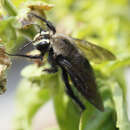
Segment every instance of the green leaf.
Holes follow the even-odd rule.
[[[61,130],[58,128],[46,128],[48,129],[44,129],[47,130]]]
[[[1,21],[0,22],[0,28],[1,26],[0,31],[0,35],[2,40],[5,44],[7,49],[11,48],[12,49],[13,48],[15,44],[17,39],[16,32],[16,31],[12,25],[15,20],[15,17],[8,17],[10,18],[6,18]]]
[[[28,0],[12,0],[12,3],[17,7],[18,7],[22,4]]]
[[[37,111],[38,111],[40,107],[44,105],[50,98],[50,94],[49,90],[45,88],[41,89],[38,85],[38,84],[30,82],[31,81],[24,79],[26,80],[23,80],[20,84],[17,95],[17,113],[15,119],[14,130],[30,130],[32,129],[31,126],[32,121],[33,117]]]
[[[17,12],[17,11],[15,7],[11,2],[10,0],[2,0],[0,1],[3,8],[9,16],[16,16]]]
[[[129,57],[119,58],[115,61],[107,64],[103,69],[104,72],[112,73],[112,72],[121,68],[122,68],[126,67],[130,65],[130,57],[128,56]]]
[[[130,128],[130,121],[128,119],[127,109],[127,105],[125,103],[123,99],[123,94],[122,90],[117,83],[113,83],[115,84],[112,84],[111,89],[113,95],[112,97],[114,102],[116,114],[117,114],[117,121],[116,125],[118,129],[119,127],[119,130],[129,130]]]
[[[108,84],[105,80],[104,83],[101,82],[104,82],[101,79],[99,79],[98,84],[101,88],[100,87],[100,92],[102,95],[103,102],[105,110],[103,111],[105,112],[101,112],[95,108],[90,104],[86,104],[87,108],[82,114],[80,120],[79,130],[111,130],[109,129],[114,130],[116,129],[115,126],[114,113],[113,108],[113,104],[111,98],[111,94],[109,88],[109,86],[105,86]],[[101,83],[99,83],[100,81]]]
[[[60,76],[57,81],[59,85],[56,87],[58,87],[55,92],[56,93],[53,98],[55,111],[56,113],[56,117],[59,124],[60,130],[78,130],[79,121],[80,115],[80,110],[78,106],[69,98],[71,97],[67,97],[69,96],[65,94],[65,90],[64,86],[65,87],[63,82]]]
[[[107,108],[106,110],[105,108],[105,112],[99,112],[97,111],[92,113],[90,117],[89,116],[89,114],[85,114],[85,112],[83,116],[86,117],[84,116],[88,116],[88,118],[90,118],[91,119],[87,119],[86,121],[86,123],[83,119],[80,126],[80,130],[104,130],[102,129],[106,130],[110,130],[111,127],[111,130],[115,130],[113,118],[112,116],[113,114],[111,109]],[[82,123],[83,121],[83,125]]]
[[[73,100],[68,99],[69,97],[63,93],[61,91],[60,93],[58,92],[56,96],[54,98],[54,105],[57,119],[59,124],[60,130],[78,130],[79,120],[80,114],[80,110],[79,112],[78,106],[75,105],[72,101]]]
[[[24,78],[24,79],[21,83],[17,93],[17,109],[18,107],[17,114],[15,120],[14,129],[16,130],[20,129],[27,130],[32,130],[31,125],[33,117],[41,106],[45,104],[56,92],[56,87],[60,86],[59,85],[58,82],[54,82],[57,81],[58,73],[56,74],[49,74],[42,71],[43,69],[43,67],[38,67],[38,66],[34,64],[28,66],[23,69],[22,74]]]

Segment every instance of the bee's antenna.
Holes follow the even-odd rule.
[[[26,44],[21,48],[18,50],[24,50],[24,48],[25,48],[34,42],[35,41],[32,41]]]
[[[39,19],[45,22],[48,27],[53,33],[54,35],[56,32],[56,30],[52,23],[49,21],[33,13],[30,13],[30,14]]]

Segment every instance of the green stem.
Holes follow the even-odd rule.
[[[3,8],[7,13],[9,16],[16,16],[17,14],[16,8],[15,7],[11,2],[10,0],[0,0],[0,2]]]

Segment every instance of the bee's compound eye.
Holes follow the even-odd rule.
[[[49,47],[49,43],[46,41],[42,41],[44,42],[40,42],[34,46],[36,47],[36,48],[41,51],[45,50]]]
[[[42,45],[49,44],[50,40],[49,42],[49,39],[41,39],[41,40],[34,42],[33,45],[36,46]]]

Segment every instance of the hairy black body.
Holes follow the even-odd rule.
[[[34,59],[39,59],[43,60],[44,55],[48,52],[48,62],[49,62],[51,66],[52,67],[44,70],[45,71],[49,73],[54,73],[58,71],[58,67],[60,67],[62,71],[62,74],[63,80],[65,84],[67,94],[80,106],[83,111],[85,108],[84,104],[80,101],[78,97],[74,94],[71,86],[69,82],[68,76],[70,76],[70,78],[72,82],[77,89],[81,94],[83,96],[100,111],[103,111],[104,109],[100,95],[97,90],[97,87],[93,70],[87,58],[82,51],[75,45],[77,44],[78,45],[80,42],[82,48],[86,48],[90,51],[87,51],[89,55],[88,56],[89,60],[95,56],[96,58],[94,59],[108,60],[112,60],[115,58],[112,53],[98,46],[92,44],[88,42],[79,40],[80,39],[75,39],[62,34],[57,34],[55,28],[52,24],[52,23],[43,18],[40,17],[35,14],[30,14],[33,16],[41,20],[47,24],[48,29],[47,31],[43,30],[42,30],[35,36],[33,41],[24,46],[24,48],[30,44],[34,44],[32,45],[41,52],[40,55],[32,56],[25,55],[21,54],[6,54],[13,56],[20,56],[29,58]],[[104,56],[100,55],[100,53],[104,53]],[[95,47],[95,54],[94,51],[91,51]]]

